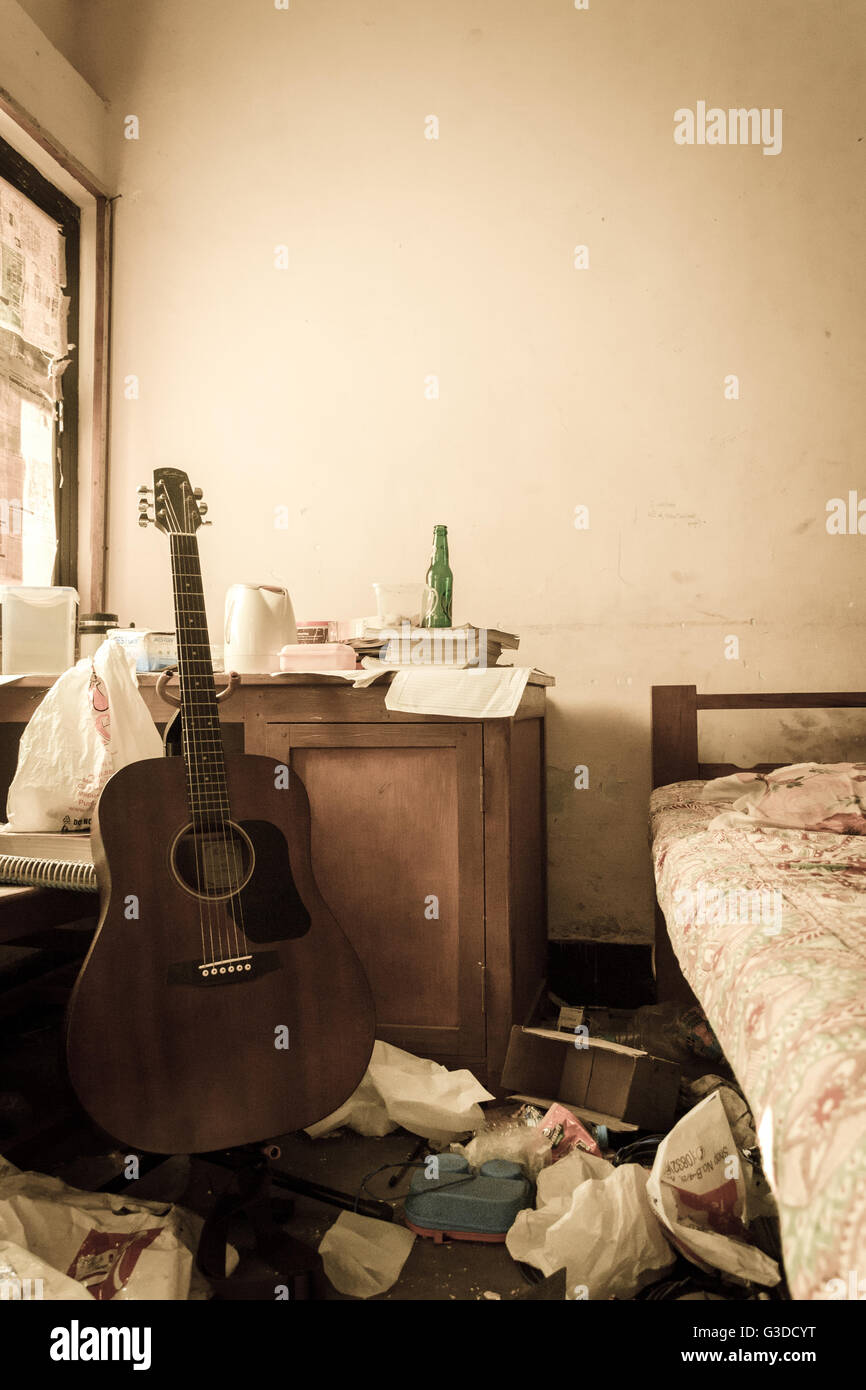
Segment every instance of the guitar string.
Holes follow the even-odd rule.
[[[227,785],[222,757],[222,744],[215,704],[210,698],[195,700],[191,684],[187,704],[192,718],[185,721],[185,727],[189,726],[193,753],[201,753],[201,763],[208,762],[207,788],[196,775],[198,768],[193,760],[193,776],[190,781],[191,806],[208,825],[207,833],[202,825],[202,846],[208,836],[211,841],[211,863],[214,870],[218,867],[217,839],[221,836],[225,874],[224,882],[239,884],[241,876],[236,838],[229,830]],[[229,959],[233,934],[235,959],[248,952],[242,901],[239,894],[231,894],[235,899],[235,912],[226,907],[227,943],[223,948],[220,906],[223,900],[206,899],[212,938],[211,907],[215,909],[217,916],[217,938],[219,945],[219,959]],[[197,548],[192,523],[191,509],[193,501],[187,482],[184,495],[185,531],[179,531],[178,557],[181,570],[189,591],[191,578],[197,593],[201,591],[200,565],[196,571]],[[205,729],[200,730],[200,747],[195,747],[196,705],[209,705],[211,752],[205,749]],[[180,615],[187,618],[186,633],[192,643],[191,625],[200,633],[207,635],[206,621],[193,624],[193,618],[198,617],[191,607],[191,595],[186,593],[187,605]],[[191,657],[191,662],[204,666],[206,660],[200,655]],[[198,673],[198,688],[200,696],[205,670]],[[243,952],[238,934],[239,927],[245,942]],[[217,831],[213,830],[214,810],[219,827]],[[202,596],[200,618],[205,620]],[[195,638],[197,646],[202,647],[202,637]],[[190,542],[185,549],[180,543],[181,539]],[[194,839],[198,848],[197,832],[194,828]],[[210,666],[211,695],[213,674]],[[206,858],[202,847],[202,862]]]
[[[216,703],[212,664],[208,647],[206,664],[208,669],[201,674],[209,680],[209,715],[212,722],[211,733],[214,757],[211,761],[211,780],[214,775],[214,760],[219,764],[218,777],[222,784],[217,790],[218,800],[222,803],[219,816],[222,834],[222,846],[225,863],[225,881],[239,886],[241,876],[237,859],[237,842],[235,836],[228,828],[231,823],[227,781],[218,708]],[[187,482],[184,493],[191,569],[196,579],[197,589],[201,596],[201,622],[199,628],[209,642],[199,562],[197,576],[195,573],[198,549],[192,522],[192,510],[195,503]],[[229,896],[234,899],[234,911],[228,902],[225,907],[229,938],[233,933],[235,959],[249,952],[244,925],[243,906],[239,889]],[[242,951],[238,935],[239,926],[245,943]],[[230,865],[229,843],[232,847]],[[198,660],[204,664],[204,656]]]
[[[208,963],[208,951],[205,938],[205,912],[210,944],[210,961],[216,959],[210,906],[203,889],[204,866],[195,824],[196,814],[194,789],[194,748],[189,745],[194,736],[188,710],[181,699],[181,727],[184,758],[188,774],[187,784],[191,815],[194,852],[195,877],[202,943],[202,964]],[[172,502],[166,490],[162,491],[174,529],[171,538],[175,607],[178,629],[178,661],[182,695],[186,684],[185,655],[183,645],[180,639],[180,631],[185,614],[181,581],[184,577],[180,540],[181,528]]]
[[[213,921],[216,920],[217,954],[211,955],[211,963],[228,958],[231,950],[228,934],[224,945],[220,901],[210,897],[214,871],[213,830],[214,800],[220,801],[220,790],[214,779],[215,740],[213,726],[209,729],[210,751],[206,747],[207,731],[199,722],[197,705],[211,703],[202,699],[203,671],[198,669],[202,663],[201,657],[193,655],[194,648],[201,645],[201,636],[193,637],[193,627],[199,633],[205,629],[201,622],[193,621],[199,616],[192,607],[190,588],[194,588],[197,597],[201,590],[201,577],[195,571],[195,555],[191,548],[184,549],[181,543],[191,535],[190,497],[187,484],[183,502],[185,529],[179,536],[178,548],[186,584],[185,636],[188,660],[185,672],[187,724],[193,741],[189,780],[190,798],[194,821],[193,835],[196,846],[201,845],[201,861],[204,867],[204,887],[209,925],[213,937]],[[196,812],[202,824],[195,825]],[[199,740],[197,748],[195,742],[196,732]],[[204,611],[202,598],[201,618]]]
[[[229,936],[234,935],[234,951],[236,959],[249,952],[244,926],[243,906],[239,888],[241,878],[236,837],[228,828],[231,824],[226,771],[218,708],[216,701],[212,664],[208,647],[206,664],[203,657],[198,659],[208,667],[201,675],[209,680],[210,719],[215,722],[211,729],[214,758],[211,763],[211,778],[214,774],[213,760],[219,763],[218,775],[223,788],[216,793],[221,802],[220,819],[222,834],[222,846],[225,862],[225,881],[239,886],[238,890],[229,896],[234,899],[234,910],[229,902],[225,907]],[[200,630],[209,643],[199,561],[197,576],[195,573],[198,551],[192,520],[192,510],[195,503],[187,483],[184,492],[191,570],[195,576],[198,591],[201,596],[201,619]],[[239,926],[240,917],[240,931],[245,943],[242,951],[238,935]],[[230,865],[230,843],[232,847]]]
[[[194,735],[191,731],[190,721],[181,701],[181,729],[185,763],[188,771],[187,785],[192,819],[195,879],[202,938],[202,962],[207,962],[208,950],[205,938],[204,918],[206,913],[211,960],[215,957],[212,919],[203,889],[204,865],[199,849],[199,842],[196,834],[195,819],[196,814],[193,788],[194,780],[193,748],[190,742]],[[166,493],[165,498],[175,529],[172,545],[176,612],[178,627],[182,628],[182,621],[185,614],[182,587],[183,571],[180,541],[180,525],[171,500]],[[178,640],[179,674],[182,682],[181,693],[185,684],[185,662],[182,643]]]

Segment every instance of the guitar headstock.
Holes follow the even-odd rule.
[[[139,524],[145,527],[150,521],[162,532],[169,535],[193,535],[201,525],[211,525],[204,518],[209,507],[202,500],[202,488],[192,488],[187,474],[181,470],[170,468],[154,469],[154,489],[142,485],[138,488]],[[153,502],[148,499],[152,491],[154,495]]]

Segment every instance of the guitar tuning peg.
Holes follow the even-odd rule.
[[[203,518],[208,510],[208,504],[204,502],[201,502],[198,507],[199,513]]]
[[[139,495],[144,495],[152,493],[153,489],[146,485],[139,485],[137,491]]]
[[[152,519],[144,514],[139,515],[139,527],[145,527],[150,523]]]
[[[196,487],[193,491],[193,496],[197,501],[201,499],[203,495],[203,491],[200,487]]]

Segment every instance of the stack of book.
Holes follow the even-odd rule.
[[[366,624],[347,640],[361,659],[365,657],[377,659],[390,666],[448,666],[458,668],[495,666],[503,652],[518,650],[519,636],[496,629],[480,628],[468,623],[460,627],[431,629],[413,627],[406,621],[399,629],[374,627]]]

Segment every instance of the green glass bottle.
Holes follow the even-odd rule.
[[[446,525],[435,525],[434,529],[432,558],[426,576],[427,590],[425,612],[422,621],[422,628],[450,628],[452,624],[452,609],[453,575],[449,564],[447,530]]]

